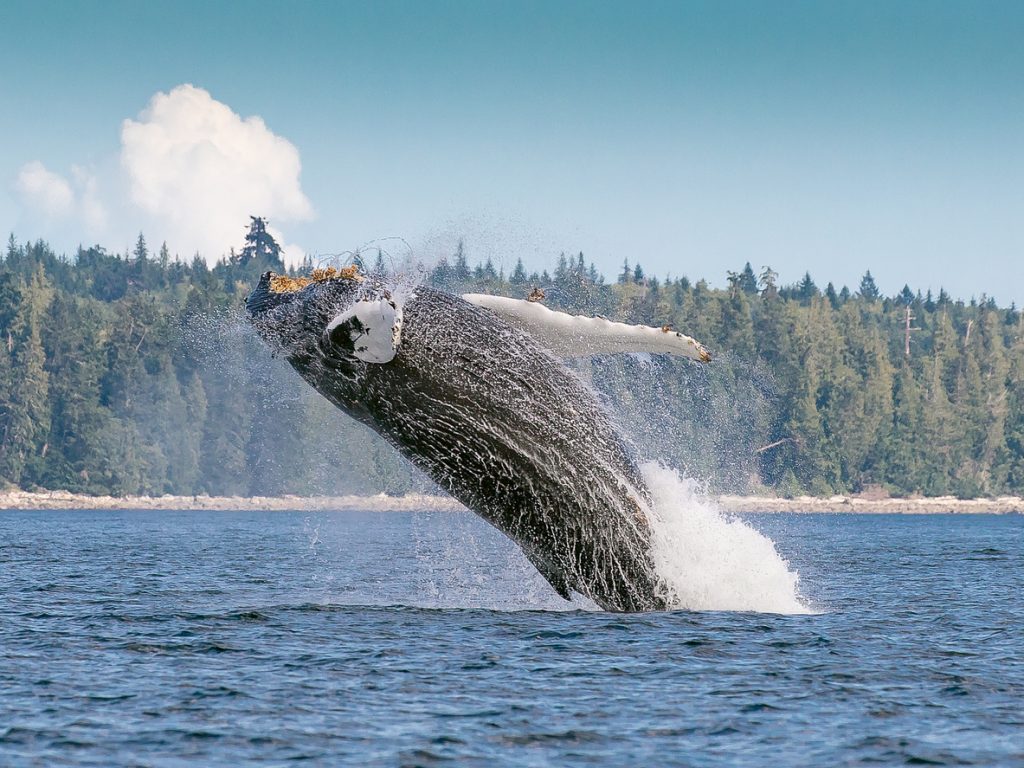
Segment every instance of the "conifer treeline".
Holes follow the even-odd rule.
[[[489,292],[524,297],[534,285],[545,288],[548,306],[630,322],[673,326],[705,342],[717,358],[709,367],[661,357],[617,356],[575,362],[578,372],[606,397],[647,457],[672,463],[718,490],[832,494],[883,485],[893,493],[972,496],[1021,492],[1024,487],[1024,320],[1020,311],[985,300],[965,302],[910,290],[885,298],[867,273],[856,291],[817,288],[809,274],[794,286],[779,286],[773,270],[729,272],[725,291],[683,277],[659,280],[627,261],[615,281],[607,282],[582,256],[560,257],[551,272],[528,274],[520,260],[508,275],[488,261],[473,268],[462,246],[434,267],[427,279],[452,292]],[[106,494],[274,494],[401,492],[429,487],[388,446],[322,400],[248,332],[239,308],[258,276],[265,269],[283,270],[277,245],[255,218],[243,249],[210,269],[198,256],[188,264],[171,258],[166,245],[153,255],[141,234],[131,254],[111,254],[98,247],[79,250],[72,259],[59,258],[43,241],[21,245],[11,237],[0,265],[0,485]]]

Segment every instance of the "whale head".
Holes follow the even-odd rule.
[[[355,272],[328,270],[314,270],[313,276],[294,278],[269,271],[262,274],[258,283],[246,298],[245,305],[250,321],[261,338],[275,351],[291,357],[308,353],[311,341],[316,341],[336,316],[353,306],[361,293],[360,278]]]
[[[300,375],[318,391],[355,418],[366,421],[368,417],[363,400],[364,389],[370,367],[389,363],[396,356],[401,341],[402,311],[380,280],[363,277],[353,268],[314,270],[311,276],[297,278],[265,272],[246,300],[246,309],[254,329],[274,354],[284,357]]]

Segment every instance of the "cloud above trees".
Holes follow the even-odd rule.
[[[41,162],[35,161],[23,165],[16,180],[16,188],[24,201],[49,216],[64,216],[71,210],[74,202],[74,193],[69,182],[63,177],[48,170]]]
[[[84,229],[80,236],[125,238],[140,229],[157,228],[156,234],[173,240],[173,249],[186,255],[199,251],[210,263],[240,244],[249,214],[265,216],[279,225],[308,220],[316,214],[301,186],[301,155],[292,143],[270,130],[259,116],[243,117],[202,88],[186,84],[154,95],[144,110],[134,119],[125,119],[121,125],[120,148],[116,169],[101,177],[75,166],[69,178],[47,168],[40,160],[24,164],[14,184],[25,210],[43,221]],[[284,246],[290,261],[302,257],[301,248]]]

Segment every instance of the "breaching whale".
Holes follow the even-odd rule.
[[[454,296],[422,285],[398,300],[383,281],[346,269],[315,270],[313,277],[296,279],[265,272],[245,303],[257,333],[320,393],[346,413],[372,428],[446,491],[511,538],[554,589],[567,600],[575,590],[611,612],[665,609],[669,597],[655,572],[650,555],[649,496],[631,450],[591,390],[556,357],[624,351],[668,352],[707,362],[709,355],[699,342],[669,329],[648,328],[555,312],[536,302],[481,295]]]

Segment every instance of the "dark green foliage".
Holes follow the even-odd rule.
[[[428,279],[445,290],[499,293],[522,298],[534,286],[543,287],[552,308],[683,330],[708,344],[716,359],[710,367],[658,357],[620,355],[571,363],[607,401],[647,458],[664,460],[720,491],[773,490],[782,495],[846,493],[881,484],[893,492],[961,495],[1020,493],[1024,487],[1024,318],[1015,308],[1001,309],[988,297],[965,304],[943,292],[923,296],[907,286],[894,298],[883,297],[868,272],[855,295],[830,283],[822,293],[808,274],[796,285],[780,286],[771,267],[729,272],[727,290],[712,289],[704,280],[658,279],[627,258],[613,285],[580,255],[560,255],[552,272],[529,273],[519,259],[508,276],[489,258],[472,268],[462,242],[454,253],[438,262]],[[71,260],[56,256],[43,242],[19,244],[11,237],[0,265],[0,485],[94,493],[273,494],[402,492],[429,487],[390,447],[320,398],[251,334],[239,308],[257,275],[266,269],[283,270],[279,249],[261,219],[253,218],[242,252],[210,269],[199,256],[183,262],[163,245],[154,256],[141,233],[129,254],[110,254],[98,245],[80,249]],[[909,359],[903,352],[907,306],[915,318]],[[366,270],[385,270],[383,257],[362,264]]]
[[[754,294],[758,292],[758,280],[754,273],[750,262],[746,262],[743,270],[738,274],[737,287],[744,292],[748,294]]]
[[[525,286],[527,282],[527,275],[521,258],[518,258],[515,267],[510,277],[510,283],[514,286]]]
[[[812,299],[819,295],[818,289],[810,275],[807,271],[797,286],[797,295],[802,304],[806,305],[810,303]]]
[[[251,217],[250,229],[245,236],[245,244],[237,259],[238,263],[244,267],[252,267],[247,271],[258,275],[269,269],[278,272],[283,272],[284,268],[279,246],[266,228],[266,221],[259,217]],[[139,241],[142,242],[142,234]]]
[[[871,304],[879,298],[880,293],[870,271],[867,271],[862,279],[858,293],[861,299]]]

